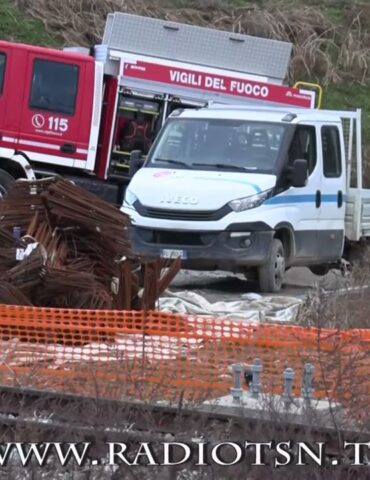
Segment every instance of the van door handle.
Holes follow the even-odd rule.
[[[340,189],[340,191],[338,191],[337,198],[337,204],[338,208],[341,208],[343,205],[343,193]]]
[[[316,205],[316,208],[320,208],[321,204],[321,192],[322,191],[318,190],[316,192],[316,197],[315,201]]]
[[[76,145],[72,144],[64,143],[66,144],[61,145],[60,150],[61,152],[66,153],[75,153],[76,151]]]

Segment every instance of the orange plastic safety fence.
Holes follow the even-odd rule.
[[[1,349],[0,384],[49,389],[120,399],[131,398],[153,401],[163,399],[176,401],[180,397],[190,400],[200,400],[228,394],[233,381],[231,366],[235,363],[251,364],[257,357],[261,359],[263,369],[261,378],[264,392],[281,392],[283,368],[292,367],[295,371],[295,393],[300,392],[303,365],[308,362],[314,365],[315,393],[316,397],[329,397],[345,401],[355,396],[360,400],[370,395],[370,332],[366,330],[351,330],[341,331],[269,324],[250,324],[237,320],[190,316],[160,312],[69,310],[0,305],[0,343]]]

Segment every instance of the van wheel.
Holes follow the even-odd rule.
[[[270,256],[266,264],[259,268],[259,281],[260,291],[268,293],[277,292],[281,290],[283,282],[285,270],[285,254],[283,245],[280,240],[275,238],[273,240],[271,252]]]
[[[13,176],[12,176],[4,170],[0,169],[0,199],[4,197],[8,191],[10,187],[14,182],[15,180]]]

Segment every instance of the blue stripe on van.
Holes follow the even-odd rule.
[[[316,202],[316,194],[303,194],[301,195],[292,195],[276,196],[269,199],[264,202],[264,204],[282,204],[301,203],[305,203]],[[337,203],[337,194],[325,194],[321,196],[321,203]],[[343,195],[343,202],[347,201],[346,200],[346,196]]]

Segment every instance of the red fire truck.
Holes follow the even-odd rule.
[[[4,41],[0,41],[0,196],[4,195],[13,180],[22,177],[30,179],[59,174],[69,177],[79,184],[114,203],[121,203],[125,186],[128,182],[130,153],[138,149],[145,155],[166,118],[174,109],[202,107],[210,102],[227,103],[250,103],[314,107],[315,93],[306,89],[293,88],[283,85],[291,53],[290,43],[238,34],[121,13],[116,13],[108,16],[102,44],[91,49],[71,48],[60,50]]]

